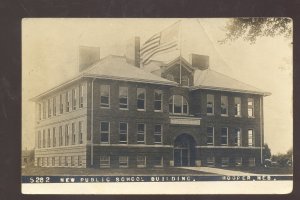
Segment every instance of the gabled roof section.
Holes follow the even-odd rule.
[[[180,64],[188,69],[188,70],[193,72],[195,70],[192,66],[187,60],[180,56],[178,57],[165,65],[162,69],[162,73],[173,67],[174,65],[182,63]]]
[[[249,93],[253,94],[257,94],[266,96],[271,95],[271,93],[265,92],[259,89],[248,84],[244,83],[240,81],[223,74],[210,69],[206,69],[208,70],[196,70],[194,74],[194,85],[191,89],[204,89],[219,90],[237,92]]]
[[[92,77],[108,79],[120,80],[137,82],[150,83],[155,84],[170,85],[174,86],[178,84],[176,82],[165,79],[144,70],[136,67],[133,65],[126,62],[126,58],[121,56],[116,56],[112,55],[102,59],[102,60],[83,72],[84,77]]]

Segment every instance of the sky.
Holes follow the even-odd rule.
[[[22,149],[30,149],[34,147],[34,122],[35,104],[29,99],[42,92],[53,87],[78,73],[78,49],[79,45],[100,47],[100,57],[102,58],[108,55],[124,55],[127,42],[135,36],[139,36],[142,43],[156,33],[181,20],[181,55],[188,60],[190,53],[209,55],[210,68],[256,87],[273,94],[264,98],[264,122],[265,142],[270,146],[272,154],[284,153],[292,147],[293,136],[292,99],[292,81],[293,73],[291,40],[278,36],[273,38],[265,37],[259,37],[254,45],[240,39],[229,43],[221,44],[217,42],[225,38],[225,26],[229,19],[119,19],[31,19],[23,19],[22,27]],[[180,51],[154,57],[156,59],[166,60],[178,55]]]

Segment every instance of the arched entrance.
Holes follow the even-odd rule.
[[[193,137],[187,134],[181,134],[175,139],[174,144],[174,149],[173,153],[174,159],[174,166],[194,166],[195,164],[195,141]]]

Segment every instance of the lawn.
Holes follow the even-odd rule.
[[[135,168],[129,169],[131,168],[121,169],[118,168],[114,169],[110,169],[102,168],[104,169],[97,168],[99,169],[93,168],[52,168],[32,167],[22,168],[22,176],[54,176],[59,175],[57,176],[80,175],[84,176],[86,175],[90,175],[103,176],[107,175],[112,176],[124,176],[128,175],[128,176],[132,175],[136,176],[143,175],[158,175],[156,176],[163,175],[183,175],[187,176],[208,175],[216,175],[211,173],[191,170],[178,168],[153,168],[149,169],[141,168]]]

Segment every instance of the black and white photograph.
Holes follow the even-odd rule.
[[[22,193],[27,194],[287,194],[293,191],[293,19],[285,17],[243,18],[57,18],[23,18],[22,23],[22,144],[21,167]]]

